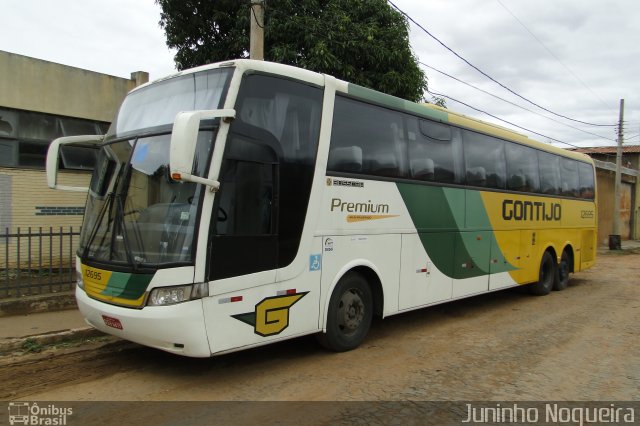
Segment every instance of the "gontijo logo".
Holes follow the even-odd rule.
[[[502,216],[503,220],[525,221],[560,221],[562,216],[561,203],[550,203],[538,201],[526,201],[505,199],[503,202],[502,207]]]
[[[279,334],[288,327],[290,308],[307,294],[308,292],[295,293],[292,289],[290,294],[288,290],[286,294],[271,297],[267,297],[255,305],[255,311],[231,316],[238,320],[254,327],[254,333],[264,337]]]

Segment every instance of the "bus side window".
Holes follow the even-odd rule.
[[[590,164],[582,163],[578,163],[580,197],[586,199],[594,199],[595,189],[593,168]]]
[[[574,160],[570,159],[561,159],[561,177],[562,187],[561,195],[566,196],[574,197],[578,197],[579,193],[579,185],[578,166],[578,162]]]
[[[559,157],[553,154],[540,151],[538,151],[539,172],[540,178],[540,192],[549,195],[559,195],[561,188]]]
[[[345,97],[337,96],[335,102],[334,115],[327,171],[350,173],[360,173],[368,175],[388,177],[402,177],[406,175],[405,154],[405,134],[402,114],[388,109]]]
[[[537,155],[535,149],[512,143],[505,146],[505,150],[507,165],[507,189],[514,191],[531,192],[539,192],[540,182]]]
[[[417,180],[428,181],[433,181],[441,183],[459,183],[458,177],[460,146],[459,132],[448,125],[427,120],[408,118],[407,123],[409,144],[408,151],[410,177]]]
[[[470,131],[464,130],[463,135],[464,147],[465,167],[468,185],[504,189],[506,178],[506,168],[504,152],[504,141],[496,138]]]

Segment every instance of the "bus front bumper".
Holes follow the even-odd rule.
[[[176,354],[194,357],[211,357],[204,321],[202,300],[197,300],[166,306],[148,306],[141,309],[125,308],[108,304],[88,297],[83,289],[76,287],[76,298],[79,309],[89,325],[105,333],[147,346]]]

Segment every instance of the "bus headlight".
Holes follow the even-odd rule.
[[[147,303],[150,306],[162,306],[175,304],[197,299],[208,296],[208,283],[198,283],[189,285],[166,287],[159,287],[152,290]]]
[[[78,287],[84,290],[84,285],[82,272],[80,271],[76,271],[76,283]]]

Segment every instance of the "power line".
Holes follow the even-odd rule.
[[[618,124],[599,124],[591,123],[580,120],[574,119],[550,110],[536,103],[521,95],[495,79],[460,55],[436,37],[409,15],[396,6],[391,0],[387,0],[396,10],[412,22],[428,35],[450,52],[463,61],[468,65],[489,79],[514,95],[539,108],[554,115],[572,121],[587,125],[599,127],[616,127]]]
[[[568,127],[581,132],[604,139],[609,141],[616,142],[616,140],[612,139],[587,131],[552,118],[544,115],[536,111],[529,109],[510,101],[482,89],[476,86],[455,77],[444,72],[421,61],[419,61],[420,64],[430,69],[448,77],[456,81],[466,85],[472,88],[495,98],[499,100],[521,109],[557,123]]]
[[[529,33],[558,63],[559,63],[580,83],[588,90],[606,107],[607,106],[604,100],[603,100],[581,79],[565,64],[533,33],[512,11],[499,0],[495,0]]]
[[[581,147],[553,138],[532,130],[521,126],[496,116],[492,114],[461,101],[449,96],[431,91],[432,90],[427,89],[427,92],[434,96],[439,96],[453,101],[461,104],[476,111],[483,113],[493,118],[525,131],[529,132],[547,139],[570,146],[576,148],[581,148]]]

